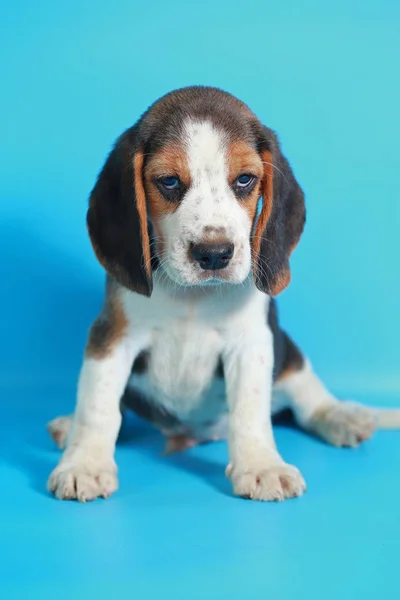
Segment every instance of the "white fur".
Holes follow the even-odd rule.
[[[336,403],[337,401],[328,391],[313,371],[310,363],[307,360],[304,366],[300,371],[292,373],[276,383],[274,387],[274,391],[277,397],[277,404],[281,409],[285,404],[292,408],[299,423],[304,426],[309,422],[315,412],[320,409]]]
[[[384,427],[386,411],[375,411],[352,402],[338,401],[325,387],[313,371],[308,360],[302,369],[288,375],[274,385],[274,394],[276,398],[276,406],[282,407],[287,406],[291,408],[298,423],[303,427],[332,445],[355,447],[372,436],[376,427]],[[399,421],[399,411],[389,411],[394,422]]]
[[[282,500],[286,497],[301,495],[305,489],[305,483],[297,469],[284,463],[276,448],[272,429],[271,415],[272,372],[274,363],[272,334],[266,322],[266,296],[257,291],[253,296],[232,319],[225,339],[224,354],[225,374],[227,385],[227,399],[230,413],[229,434],[230,464],[228,470],[236,494],[260,500]]]
[[[162,218],[158,224],[161,235],[166,242],[166,248],[162,263],[163,267],[171,279],[179,284],[186,285],[222,280],[238,283],[244,282],[251,268],[251,253],[249,240],[252,224],[247,213],[237,200],[228,183],[227,143],[223,133],[219,131],[209,122],[195,122],[188,120],[185,124],[183,141],[186,149],[191,178],[191,185],[176,211]],[[213,274],[206,273],[196,264],[187,260],[188,250],[191,243],[201,242],[206,227],[214,228],[235,246],[234,255],[228,267]]]
[[[59,464],[49,478],[48,487],[58,498],[76,498],[82,502],[100,496],[109,496],[117,487],[116,467],[114,460],[115,445],[121,422],[119,403],[130,373],[134,358],[149,342],[147,333],[137,329],[116,343],[109,355],[101,359],[85,358],[79,380],[77,405],[67,441],[67,447]]]
[[[154,278],[154,290],[150,299],[141,298],[126,290],[121,290],[121,296],[126,314],[133,329],[138,322],[146,325],[149,329],[151,340],[151,357],[148,372],[145,377],[146,383],[142,382],[142,390],[150,397],[157,398],[158,402],[183,420],[189,415],[193,419],[198,411],[205,412],[204,401],[213,380],[218,361],[226,346],[255,315],[242,309],[258,302],[259,311],[266,310],[268,297],[258,291],[250,280],[244,286],[231,286],[225,283],[218,286],[191,288],[184,287],[172,288],[163,285],[163,274],[156,272]],[[132,380],[137,382],[138,378],[134,375]],[[214,387],[212,397],[216,396]]]

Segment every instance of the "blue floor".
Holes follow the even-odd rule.
[[[66,399],[64,389],[30,387],[5,390],[9,406],[1,425],[1,452],[4,459],[0,469],[2,484],[0,521],[1,541],[1,598],[112,598],[123,597],[192,599],[307,598],[318,600],[398,597],[400,590],[398,571],[400,548],[399,492],[400,488],[400,432],[379,433],[371,442],[356,450],[340,450],[329,447],[286,426],[276,427],[278,444],[285,458],[300,467],[308,483],[308,493],[302,498],[279,504],[256,503],[232,498],[229,482],[223,477],[227,454],[225,443],[210,444],[170,458],[160,457],[164,442],[159,434],[130,415],[124,425],[117,453],[120,475],[120,489],[112,498],[84,505],[61,502],[49,497],[45,490],[46,477],[59,457],[44,429],[44,423]]]
[[[0,599],[81,600],[126,598],[199,600],[362,600],[400,598],[400,432],[382,432],[357,451],[333,449],[288,427],[277,427],[277,441],[283,456],[301,469],[310,490],[303,498],[274,506],[233,499],[224,472],[228,451],[223,443],[193,449],[178,457],[161,458],[163,442],[157,433],[130,417],[117,450],[121,489],[111,499],[84,505],[57,502],[45,492],[46,478],[60,456],[44,431],[47,420],[73,409],[77,378],[88,327],[101,306],[103,275],[91,249],[84,223],[88,194],[113,140],[158,97],[177,87],[200,83],[222,87],[246,101],[266,124],[279,132],[283,146],[306,193],[308,212],[306,231],[292,259],[293,283],[279,300],[284,325],[312,361],[325,382],[338,394],[373,404],[400,406],[400,280],[399,276],[400,4],[397,0],[280,0],[165,1],[107,0],[18,0],[0,2],[0,476]]]

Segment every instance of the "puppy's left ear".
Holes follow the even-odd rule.
[[[281,152],[277,138],[273,132],[263,126],[259,136],[259,151],[263,162],[264,172],[262,184],[262,209],[255,226],[253,237],[254,272],[256,285],[262,291],[271,296],[276,296],[288,286],[291,278],[289,258],[297,244],[303,231],[305,220],[305,207],[303,191],[296,180],[288,162]]]

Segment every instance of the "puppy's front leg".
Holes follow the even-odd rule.
[[[77,499],[82,502],[101,496],[106,498],[118,488],[117,470],[114,458],[115,445],[121,423],[120,400],[128,379],[135,358],[146,344],[146,335],[137,333],[132,335],[126,335],[114,343],[104,356],[86,354],[79,379],[77,404],[67,441],[67,446],[58,465],[48,479],[48,489],[60,499]]]
[[[299,471],[294,467],[285,463],[277,451],[273,435],[271,420],[271,398],[273,359],[273,344],[270,330],[266,327],[261,330],[243,332],[239,342],[232,342],[224,354],[224,365],[227,388],[227,398],[230,412],[229,425],[229,443],[230,463],[227,469],[227,474],[232,480],[234,492],[238,496],[265,501],[280,500],[301,495],[305,490],[305,483]]]

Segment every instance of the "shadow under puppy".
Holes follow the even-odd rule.
[[[87,222],[94,251],[107,272],[104,308],[91,328],[79,382],[75,415],[56,419],[48,427],[53,438],[65,450],[47,485],[58,498],[84,501],[111,495],[118,487],[114,450],[121,423],[120,402],[159,427],[168,439],[168,450],[178,450],[203,441],[228,438],[230,462],[226,470],[236,495],[259,500],[281,500],[303,494],[306,483],[297,468],[284,462],[275,445],[270,416],[283,408],[291,408],[298,425],[337,446],[356,446],[371,436],[376,426],[391,427],[400,426],[400,411],[374,411],[352,403],[339,402],[324,387],[301,352],[279,326],[274,297],[290,283],[289,258],[302,233],[305,220],[304,196],[274,133],[259,121],[245,104],[221,90],[207,87],[188,87],[164,96],[118,139],[101,172],[91,194]],[[256,211],[261,196],[261,212]]]

